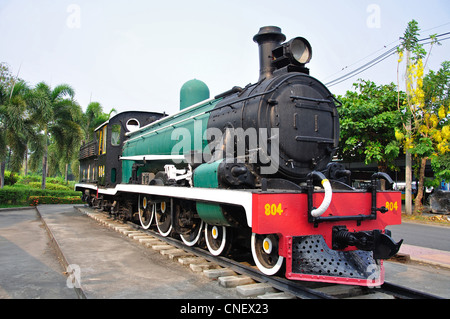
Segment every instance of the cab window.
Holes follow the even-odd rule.
[[[107,125],[104,125],[98,132],[97,130],[98,144],[99,148],[98,153],[98,155],[106,154],[106,142],[107,134],[106,136],[107,130]]]
[[[115,124],[117,125],[112,125],[111,130],[111,145],[114,146],[118,146],[120,145],[120,141],[121,125],[119,124]]]

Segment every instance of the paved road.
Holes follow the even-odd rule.
[[[388,226],[387,228],[392,231],[393,238],[397,241],[403,238],[405,244],[429,248],[445,251],[450,251],[450,227],[430,225],[426,224],[420,224],[408,222],[404,222],[400,225]]]
[[[63,274],[64,270],[58,260],[41,221],[38,217],[35,210],[0,211],[0,299],[75,299],[77,296],[74,290],[67,287],[66,283],[67,277]]]
[[[416,263],[405,264],[394,262],[384,262],[385,268],[385,281],[393,283],[406,287],[409,287],[414,289],[432,294],[443,298],[450,299],[450,269],[432,266],[433,265]]]

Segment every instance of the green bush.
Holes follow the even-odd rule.
[[[13,172],[7,171],[6,170],[4,174],[5,180],[4,186],[5,185],[14,185],[19,179],[19,177]]]
[[[69,186],[64,185],[55,183],[46,182],[46,190],[65,190],[69,191],[74,189],[73,188]],[[30,182],[26,185],[29,187],[35,189],[41,189],[42,184],[40,183],[42,182]],[[22,184],[17,184],[20,185],[24,185]]]
[[[70,187],[65,185],[52,183],[46,183],[46,189],[51,190],[67,190],[69,191],[74,189]]]
[[[82,204],[83,202],[79,196],[77,197],[62,197],[64,198],[49,196],[30,196],[28,199],[28,205],[31,206],[36,206],[40,204]]]
[[[15,185],[14,183],[14,188],[23,188],[24,189],[30,187],[27,185],[16,183]]]
[[[28,187],[36,189],[40,189],[42,185],[41,182],[30,182],[26,185],[28,185]]]
[[[3,189],[0,189],[0,204],[21,204],[28,205],[28,198],[31,196],[48,196],[61,198],[70,197],[80,197],[82,192],[77,192],[70,190],[51,190],[45,189],[45,190],[26,187],[5,186]]]
[[[41,176],[37,175],[27,175],[25,176],[19,176],[19,179],[18,184],[22,184],[26,185],[32,182],[40,182],[42,178]]]
[[[59,176],[57,177],[51,177],[47,178],[47,182],[54,184],[58,184],[67,186],[68,183],[66,183],[64,178]]]

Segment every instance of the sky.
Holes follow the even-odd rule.
[[[84,110],[91,101],[100,102],[107,113],[114,107],[118,112],[134,110],[174,113],[179,110],[179,90],[185,82],[195,78],[207,83],[213,97],[235,86],[243,86],[257,81],[259,76],[258,48],[252,39],[261,27],[271,25],[280,27],[288,40],[299,35],[309,40],[314,55],[309,65],[311,75],[326,84],[365,63],[397,44],[409,21],[415,19],[419,23],[422,37],[450,32],[450,1],[446,0],[369,0],[276,0],[168,0],[164,1],[138,0],[0,0],[0,61],[8,64],[12,72],[33,86],[42,80],[53,87],[66,82],[76,90],[75,98]],[[369,79],[378,84],[397,83],[397,56],[392,56],[365,72],[344,82],[329,88],[332,93],[343,95],[360,78]],[[444,60],[450,60],[450,39],[434,47],[426,69],[437,70]]]

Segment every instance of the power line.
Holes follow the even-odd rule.
[[[424,32],[425,32],[439,28],[450,24],[450,22],[446,22],[448,23],[445,23],[441,25],[434,27],[424,30],[421,31]]]
[[[379,63],[397,52],[398,45],[378,56],[374,59],[365,64],[358,68],[340,77],[325,84],[325,85],[330,87],[338,84],[346,80],[363,72]]]
[[[386,51],[367,63],[348,73],[325,84],[326,86],[330,87],[336,85],[345,81],[373,67],[396,53],[398,48],[401,46],[399,44]],[[438,39],[443,36],[450,35],[450,32],[437,35],[434,38],[438,41],[444,41],[450,39],[450,36],[442,39]],[[418,40],[418,42],[422,42],[432,40],[423,44],[429,44],[435,40],[430,37]],[[357,64],[359,62],[356,62],[351,65]],[[336,73],[339,73],[346,68],[344,69]],[[373,52],[369,57],[374,54]],[[358,61],[366,59],[364,58]],[[398,42],[395,41],[391,43]],[[375,52],[379,52],[379,50]]]
[[[443,36],[450,35],[450,32],[445,32],[447,33],[440,34],[435,36],[437,40],[437,38]],[[430,35],[429,37],[422,39],[418,40],[418,42],[421,42],[432,39],[432,38]],[[432,42],[427,42],[430,43]],[[426,42],[425,44],[427,44]]]
[[[368,55],[361,59],[356,61],[353,63],[344,67],[340,70],[324,78],[323,81],[339,73],[340,73],[346,69],[347,69],[352,66],[357,64],[362,61],[363,61],[377,53],[388,47],[397,42],[399,42],[399,40],[395,40],[395,41],[383,46],[383,48],[377,50]]]

